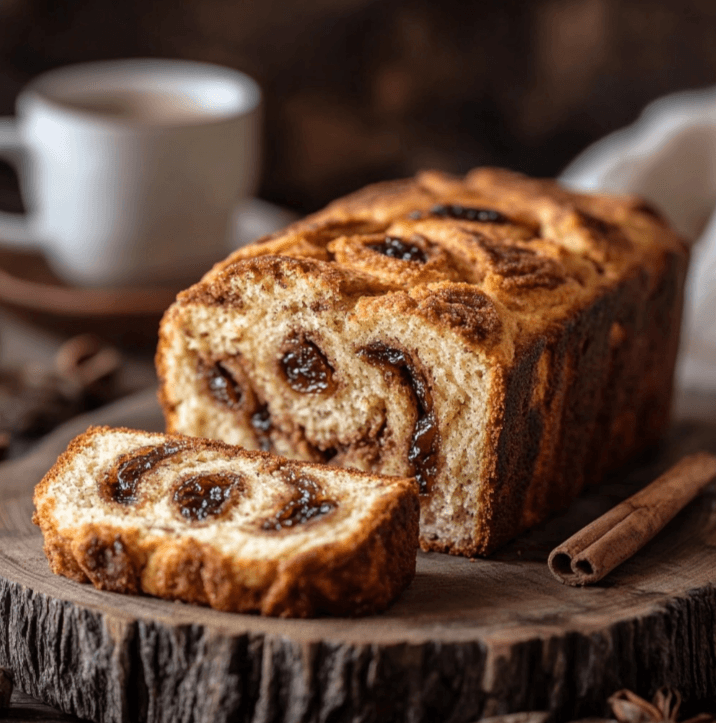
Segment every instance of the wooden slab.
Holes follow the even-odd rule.
[[[63,710],[94,721],[332,721],[433,721],[465,723],[490,715],[521,710],[551,710],[561,720],[603,712],[607,696],[624,685],[648,696],[662,683],[677,687],[688,700],[716,697],[716,490],[708,490],[640,553],[595,588],[578,589],[562,586],[551,577],[545,562],[551,547],[648,481],[681,455],[701,448],[716,452],[716,405],[701,397],[681,404],[692,412],[701,404],[701,419],[677,423],[662,448],[638,465],[583,495],[564,515],[520,538],[489,560],[474,561],[435,554],[420,554],[416,580],[396,605],[385,614],[372,618],[289,621],[222,613],[195,606],[97,591],[51,574],[43,554],[41,537],[30,523],[32,488],[69,438],[92,422],[154,428],[162,425],[151,393],[120,404],[57,431],[32,457],[0,467],[0,665],[12,667],[19,689]]]

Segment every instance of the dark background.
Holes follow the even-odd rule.
[[[633,120],[649,100],[671,91],[716,83],[716,4],[711,0],[559,0],[467,2],[463,0],[183,0],[0,0],[0,115],[12,114],[16,93],[33,76],[52,67],[85,60],[131,56],[159,56],[211,61],[244,70],[258,79],[265,92],[264,172],[260,196],[305,212],[370,181],[408,175],[425,166],[460,172],[480,164],[503,165],[539,175],[554,175],[588,143]]]

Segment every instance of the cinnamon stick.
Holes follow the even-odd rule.
[[[716,456],[702,452],[684,458],[649,485],[582,529],[552,551],[548,560],[549,569],[559,581],[574,586],[582,586],[597,582],[634,554],[650,540],[716,477]]]

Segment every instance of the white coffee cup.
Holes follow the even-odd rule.
[[[0,212],[0,244],[41,248],[55,271],[68,282],[80,285],[122,286],[195,279],[213,263],[226,255],[231,233],[230,222],[237,203],[255,190],[259,164],[260,89],[252,79],[237,71],[209,64],[172,60],[132,59],[67,66],[39,76],[22,91],[17,102],[17,119],[0,119],[0,155],[18,165],[22,194],[29,211],[27,215]]]

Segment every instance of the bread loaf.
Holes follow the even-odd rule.
[[[115,592],[141,593],[208,605],[220,610],[288,617],[308,617],[322,614],[359,615],[377,612],[388,606],[410,582],[414,574],[418,536],[419,502],[414,480],[380,478],[357,472],[285,460],[265,453],[243,451],[218,442],[119,429],[93,428],[73,441],[35,490],[36,520],[45,537],[45,550],[53,572]]]
[[[161,399],[169,430],[362,470],[418,478],[421,498],[421,545],[425,549],[469,555],[484,554],[571,501],[583,487],[657,440],[667,425],[688,253],[685,245],[656,212],[639,198],[575,194],[553,182],[493,169],[477,169],[463,179],[426,171],[413,179],[370,186],[271,237],[231,255],[180,296],[162,320],[157,358]]]

